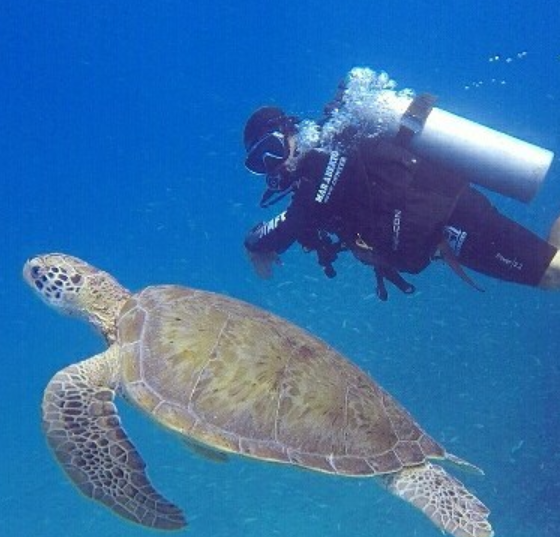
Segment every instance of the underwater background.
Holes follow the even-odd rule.
[[[497,537],[558,537],[560,529],[560,296],[472,275],[487,291],[476,293],[441,263],[410,279],[418,289],[408,297],[391,288],[388,303],[377,301],[370,271],[345,257],[337,262],[338,277],[328,281],[312,257],[295,247],[286,254],[272,281],[255,277],[241,247],[245,232],[258,221],[272,217],[283,204],[264,211],[258,207],[263,184],[244,170],[241,132],[247,116],[259,105],[276,104],[301,117],[317,118],[345,74],[356,65],[386,71],[403,87],[436,93],[439,107],[560,153],[560,4],[555,0],[451,0],[440,4],[424,1],[213,1],[1,0],[0,5],[0,357],[0,532],[2,536],[140,537],[151,533],[124,521],[80,495],[57,467],[40,433],[41,393],[55,371],[104,349],[103,342],[86,325],[48,310],[23,283],[20,270],[27,256],[56,250],[76,255],[112,273],[130,290],[157,283],[176,283],[225,293],[264,307],[312,331],[355,361],[406,406],[420,424],[450,451],[484,468],[484,477],[452,471],[490,507]],[[198,457],[137,412],[120,403],[124,424],[146,461],[155,486],[187,512],[191,537],[436,536],[439,531],[420,513],[366,479],[344,479],[234,458],[227,464],[214,464]],[[499,209],[544,236],[560,211],[560,169],[557,158],[541,191],[529,205],[493,195]]]

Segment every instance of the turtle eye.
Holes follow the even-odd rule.
[[[31,268],[31,276],[34,278],[38,278],[40,274],[40,270],[39,266],[35,265]]]

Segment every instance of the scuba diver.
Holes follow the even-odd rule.
[[[250,230],[243,243],[257,273],[264,278],[271,277],[274,264],[280,264],[280,255],[298,241],[306,252],[313,251],[328,278],[337,275],[333,265],[341,252],[349,251],[360,261],[374,269],[379,299],[388,300],[387,281],[406,293],[414,293],[414,286],[405,280],[401,273],[418,274],[434,260],[443,259],[464,280],[481,290],[465,271],[463,266],[498,279],[548,289],[560,289],[560,218],[555,222],[548,242],[501,214],[473,184],[478,184],[522,201],[530,201],[545,176],[553,157],[551,152],[474,123],[434,107],[435,98],[429,94],[415,95],[409,90],[395,91],[396,83],[383,72],[379,74],[367,68],[354,68],[339,88],[335,99],[325,107],[325,116],[319,123],[287,115],[279,107],[267,106],[258,109],[248,118],[243,135],[247,170],[265,179],[266,188],[259,205],[266,208],[291,194],[289,207],[267,222],[261,222]]]

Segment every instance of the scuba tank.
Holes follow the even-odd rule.
[[[444,167],[469,181],[511,198],[527,203],[533,199],[547,174],[555,154],[548,150],[466,119],[438,108],[431,108],[422,125],[419,121],[409,141],[410,150],[414,153]],[[405,129],[408,122],[405,113],[401,121]],[[413,100],[408,110],[415,105]]]
[[[461,176],[466,180],[511,198],[527,203],[533,199],[548,172],[554,156],[553,152],[433,106],[435,98],[427,94],[416,96],[409,90],[395,91],[396,84],[385,72],[377,73],[367,68],[354,68],[350,72],[323,128],[324,143],[328,145],[329,137],[333,138],[335,133],[350,125],[356,127],[359,134],[394,137],[418,156]]]

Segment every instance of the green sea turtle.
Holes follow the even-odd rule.
[[[319,339],[281,318],[243,302],[218,294],[172,285],[152,286],[132,295],[109,274],[66,254],[47,254],[30,259],[24,266],[24,278],[46,303],[60,311],[86,319],[102,333],[109,347],[106,351],[60,370],[47,385],[42,405],[44,430],[53,453],[71,480],[87,496],[102,503],[121,516],[148,527],[171,530],[187,524],[181,510],[161,496],[148,481],[143,460],[123,430],[114,401],[118,393],[164,427],[181,435],[199,451],[239,454],[254,459],[289,464],[329,474],[358,477],[373,476],[390,491],[421,509],[439,528],[457,537],[490,537],[493,533],[488,520],[489,510],[458,481],[429,459],[447,459],[460,464],[469,464],[445,452],[394,399],[361,370]]]

